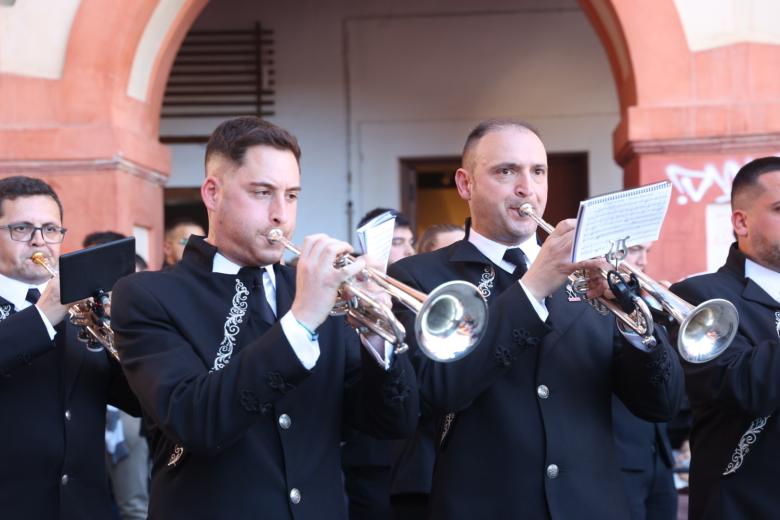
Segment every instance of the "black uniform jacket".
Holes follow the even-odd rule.
[[[0,298],[0,517],[11,519],[89,519],[110,517],[110,504],[105,462],[105,427],[106,407],[109,403],[135,414],[139,413],[138,404],[129,389],[118,364],[103,350],[90,352],[77,338],[77,329],[66,320],[55,327],[57,334],[51,341],[45,325],[35,306],[16,312],[10,302]]]
[[[119,281],[114,290],[113,319],[123,368],[151,424],[151,441],[154,460],[150,518],[299,519],[344,518],[346,514],[339,458],[342,424],[347,423],[381,437],[400,437],[411,433],[418,417],[418,394],[413,370],[406,355],[396,355],[390,371],[385,371],[362,346],[343,318],[331,318],[318,328],[321,355],[311,372],[302,366],[279,325],[264,323],[258,309],[262,281],[242,273],[231,275],[211,273],[215,248],[200,238],[191,239],[181,262],[167,271],[138,273]],[[293,269],[277,265],[275,269],[277,313],[280,318],[291,308],[295,289]]]
[[[780,405],[780,305],[755,283],[745,277],[745,257],[733,244],[726,263],[715,273],[694,277],[672,286],[672,290],[693,305],[712,298],[728,299],[736,306],[739,314],[738,334],[729,348],[715,360],[705,364],[685,364],[686,383],[693,414],[691,441],[692,456],[689,511],[691,519],[767,519],[780,517],[780,427],[777,410]]]
[[[652,421],[666,421],[675,414],[682,394],[682,371],[663,333],[657,349],[650,355],[628,345],[617,332],[612,316],[600,316],[585,302],[570,302],[565,289],[558,290],[546,303],[551,315],[547,323],[540,320],[519,283],[509,283],[506,290],[497,295],[500,268],[494,265],[465,239],[439,251],[408,258],[391,265],[390,274],[426,293],[447,280],[465,280],[481,287],[491,303],[487,336],[470,355],[453,363],[435,363],[415,353],[422,398],[436,413],[456,412],[454,422],[440,436],[431,499],[431,518],[452,520],[480,518],[503,519],[532,518],[623,520],[629,516],[612,434],[611,393],[617,394],[636,415]],[[411,328],[411,313],[404,313],[405,320]]]

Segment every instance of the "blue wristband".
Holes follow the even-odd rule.
[[[310,329],[304,324],[296,318],[297,323],[308,333],[310,341],[314,341],[318,340],[318,333],[315,332]]]

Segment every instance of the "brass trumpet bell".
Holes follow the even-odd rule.
[[[695,307],[670,291],[665,287],[641,271],[626,263],[622,263],[617,267],[622,277],[636,276],[642,293],[636,298],[634,313],[625,313],[611,301],[604,299],[594,301],[585,299],[598,309],[606,309],[614,314],[618,320],[636,332],[647,343],[652,343],[653,320],[652,313],[660,314],[667,320],[678,323],[677,348],[681,358],[692,363],[705,363],[717,357],[727,349],[736,334],[739,321],[737,309],[731,302],[721,299],[712,299],[704,302]],[[525,203],[520,208],[520,212],[532,219],[547,233],[551,233],[554,228],[535,213],[532,205]],[[583,287],[583,280],[575,274],[569,276],[573,286]]]
[[[488,310],[487,302],[477,287],[465,281],[453,281],[442,284],[427,295],[408,286],[378,270],[368,267],[362,273],[388,294],[416,314],[415,332],[420,350],[433,361],[450,362],[458,360],[471,352],[484,334]],[[348,315],[395,346],[395,353],[402,353],[408,348],[405,342],[406,332],[402,323],[392,314],[392,309],[373,298],[356,285],[348,281],[343,283],[340,291],[341,299],[333,306],[339,313]],[[276,228],[269,231],[267,237],[270,242],[279,242],[296,255],[300,255],[300,250],[285,237],[280,229]],[[336,265],[341,266],[356,261],[352,255],[346,255],[337,260]]]
[[[477,288],[468,282],[452,281],[440,285],[430,292],[418,313],[415,322],[416,337],[419,347],[427,357],[442,362],[451,362],[462,358],[470,352],[484,333],[484,329],[487,319],[487,306],[484,298]]]

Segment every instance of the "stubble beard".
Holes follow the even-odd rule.
[[[771,241],[762,236],[757,238],[755,245],[755,250],[759,261],[770,269],[780,273],[780,243]]]

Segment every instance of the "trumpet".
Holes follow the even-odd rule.
[[[678,323],[677,348],[682,359],[692,363],[705,363],[717,357],[727,349],[736,334],[739,320],[736,308],[731,302],[723,299],[710,299],[695,307],[673,293],[644,273],[624,262],[613,271],[600,270],[612,288],[621,284],[638,287],[639,291],[629,291],[632,308],[626,308],[610,300],[602,298],[591,300],[586,297],[587,281],[585,272],[576,271],[569,276],[573,291],[589,303],[602,314],[612,312],[618,320],[638,334],[644,343],[652,345],[655,341],[652,336],[654,329],[653,313],[662,316],[666,321]],[[555,229],[535,213],[533,206],[527,202],[520,206],[520,212],[533,220],[548,234]]]
[[[105,348],[118,362],[119,356],[114,344],[114,335],[110,322],[110,317],[107,309],[110,309],[110,296],[101,290],[95,297],[85,299],[69,307],[68,312],[70,321],[79,328],[78,339],[85,342],[89,351],[99,351]],[[37,251],[30,258],[33,262],[45,268],[53,278],[58,274],[48,263],[43,253]]]
[[[419,348],[430,359],[441,362],[452,362],[469,354],[484,335],[488,309],[484,296],[474,285],[464,281],[451,281],[440,285],[428,294],[420,292],[374,268],[367,267],[361,272],[392,297],[415,313],[415,333]],[[332,316],[346,314],[365,327],[394,345],[396,354],[409,349],[405,342],[406,330],[387,305],[377,300],[356,285],[347,281],[339,288],[339,299],[331,312]],[[285,237],[281,229],[275,228],[268,232],[267,239],[272,243],[277,242],[296,255],[300,255],[301,251]],[[342,255],[335,263],[336,268],[348,265],[357,260],[351,255]]]

